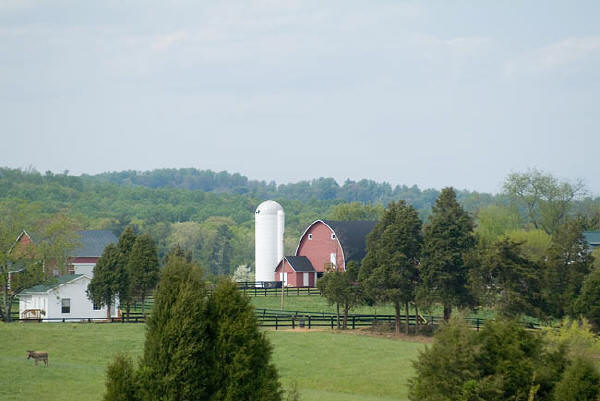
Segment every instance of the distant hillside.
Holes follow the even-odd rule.
[[[415,186],[398,185],[394,187],[385,182],[381,183],[365,179],[358,181],[347,180],[340,186],[334,178],[321,178],[294,183],[278,185],[274,182],[251,180],[237,173],[232,174],[225,171],[217,172],[192,168],[160,169],[149,171],[133,171],[109,172],[96,175],[83,175],[84,179],[97,182],[108,182],[120,185],[156,188],[179,188],[209,192],[226,193],[249,196],[256,199],[282,199],[302,201],[330,201],[334,200],[346,202],[380,203],[386,204],[394,200],[404,199],[410,203],[424,215],[430,210],[439,193],[435,188],[422,190]],[[474,210],[495,202],[495,196],[490,194],[458,190],[458,198],[468,210]]]

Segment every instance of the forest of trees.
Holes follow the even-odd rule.
[[[308,224],[319,218],[348,219],[378,219],[389,202],[403,200],[414,208],[423,222],[427,222],[440,191],[432,189],[422,190],[415,186],[397,186],[366,180],[356,182],[346,181],[342,186],[330,177],[284,185],[249,180],[241,175],[192,169],[167,169],[144,172],[130,171],[78,176],[14,169],[0,168],[0,203],[22,202],[41,219],[56,215],[66,216],[82,229],[110,229],[118,236],[128,224],[138,232],[150,235],[156,242],[160,259],[177,244],[192,254],[192,259],[205,266],[209,274],[231,274],[239,265],[252,265],[254,260],[254,210],[261,201],[271,197],[281,203],[286,213],[285,247],[288,254],[295,249],[299,237]],[[547,244],[553,231],[567,216],[584,215],[587,229],[600,228],[600,198],[588,197],[579,185],[567,186],[553,178],[534,170],[525,174],[508,177],[503,193],[495,195],[465,191],[455,191],[458,202],[475,220],[479,237],[490,242],[505,232],[515,240],[527,242],[523,246],[527,252],[536,253]]]

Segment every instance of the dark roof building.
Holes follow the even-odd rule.
[[[100,257],[105,247],[111,243],[117,243],[118,239],[110,230],[87,230],[78,232],[80,246],[73,251],[73,257],[93,257],[97,258]]]

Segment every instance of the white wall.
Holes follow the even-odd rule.
[[[95,265],[95,263],[73,263],[74,271],[75,274],[82,274],[87,276],[91,278],[93,277],[93,269]]]
[[[106,306],[98,310],[93,310],[93,304],[87,297],[86,290],[90,280],[87,276],[84,276],[74,281],[59,286],[44,294],[29,294],[20,296],[20,313],[27,309],[42,309],[46,311],[45,319],[84,319],[88,318],[101,319],[106,318]],[[70,313],[62,313],[62,298],[70,298]],[[112,307],[111,314],[112,317],[118,317],[118,304]]]

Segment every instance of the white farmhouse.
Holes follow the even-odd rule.
[[[91,279],[87,275],[79,274],[71,274],[58,277],[55,283],[38,285],[25,290],[19,294],[19,307],[21,318],[43,319],[45,321],[56,321],[69,320],[100,319],[107,318],[107,309],[93,304],[87,297],[86,290]],[[111,308],[111,317],[118,317],[118,306]]]
[[[107,307],[98,307],[89,300],[86,293],[87,288],[93,276],[93,269],[105,248],[108,244],[117,242],[117,238],[112,232],[105,230],[78,231],[80,245],[72,254],[69,259],[68,274],[56,277],[54,283],[37,285],[19,293],[19,314],[21,319],[43,319],[49,321],[96,319],[108,318]],[[26,246],[35,246],[35,241],[25,230],[16,241]],[[119,310],[118,300],[115,300],[111,308],[110,317],[118,317]]]

